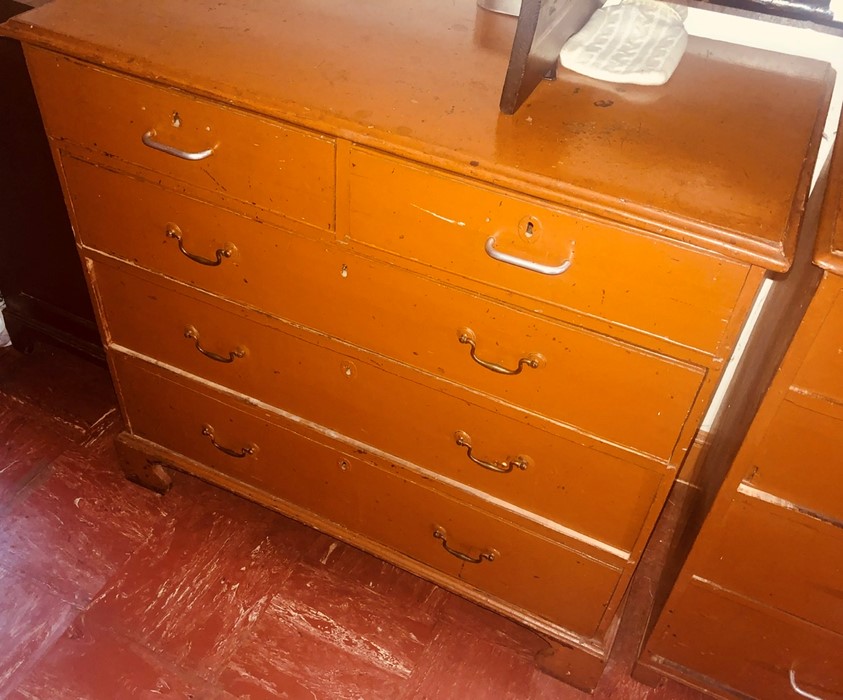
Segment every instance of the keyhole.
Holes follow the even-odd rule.
[[[526,241],[531,242],[539,239],[542,233],[542,225],[541,220],[532,216],[524,216],[518,223],[518,227],[517,229],[521,238]]]
[[[180,116],[177,112],[173,112],[171,119],[172,123],[173,126],[177,128],[181,126],[181,120]]]

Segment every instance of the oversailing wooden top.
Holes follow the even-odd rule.
[[[499,114],[498,104],[516,21],[478,9],[474,0],[108,0],[57,0],[9,21],[4,31],[22,40],[149,79],[182,87],[226,102],[462,173],[635,225],[781,271],[789,266],[834,77],[828,64],[691,37],[687,52],[670,82],[663,87],[637,87],[598,82],[560,69],[559,80],[542,84],[514,117]]]

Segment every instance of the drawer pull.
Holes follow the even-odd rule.
[[[473,331],[467,328],[460,331],[459,342],[470,346],[470,355],[473,361],[485,368],[496,373],[508,375],[515,375],[520,374],[525,366],[536,369],[542,366],[544,362],[544,358],[540,354],[534,353],[519,359],[516,369],[510,369],[497,364],[483,360],[476,355],[476,337]]]
[[[229,352],[227,357],[205,349],[201,346],[198,332],[194,326],[189,326],[185,328],[184,334],[185,338],[194,340],[195,348],[203,355],[215,361],[223,363],[231,363],[238,358],[243,358],[246,354],[246,350],[239,347],[233,351]]]
[[[192,152],[184,151],[155,140],[157,134],[155,130],[149,130],[142,135],[142,142],[148,147],[185,160],[194,161],[204,160],[213,154],[216,146],[202,151]]]
[[[243,458],[255,453],[258,448],[254,445],[249,445],[238,451],[233,450],[217,443],[215,439],[214,430],[212,426],[206,424],[202,428],[202,435],[209,437],[212,444],[215,448],[227,455],[236,458]]]
[[[469,435],[462,431],[455,432],[455,439],[458,446],[465,447],[467,451],[467,457],[476,464],[488,470],[498,473],[509,473],[515,468],[525,470],[530,462],[530,458],[518,455],[514,460],[499,462],[491,462],[479,459],[473,455],[471,440]]]
[[[559,265],[557,266],[546,265],[523,259],[513,255],[502,252],[495,248],[496,241],[494,236],[490,236],[486,241],[485,246],[485,250],[488,255],[495,260],[516,266],[517,267],[541,274],[553,276],[562,274],[568,270],[572,263],[572,259],[570,257]]]
[[[792,689],[799,695],[803,697],[807,698],[811,700],[825,700],[819,696],[813,694],[800,688],[797,684],[796,679],[796,675],[795,671],[792,667],[789,672],[789,678]]]
[[[447,534],[444,528],[440,527],[436,527],[433,534],[434,538],[441,540],[443,548],[451,555],[463,561],[474,564],[478,564],[482,563],[484,559],[492,563],[498,554],[495,550],[480,553],[477,557],[473,557],[450,547],[447,541]]]
[[[219,266],[224,258],[230,258],[235,249],[232,244],[228,244],[223,248],[215,251],[215,261],[189,252],[184,246],[180,228],[174,224],[168,224],[166,230],[167,237],[175,239],[178,243],[179,250],[184,256],[197,263],[208,266]]]

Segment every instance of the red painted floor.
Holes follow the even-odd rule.
[[[536,670],[531,655],[543,645],[529,631],[416,577],[277,514],[187,476],[178,474],[173,489],[163,498],[126,481],[120,473],[111,439],[120,426],[107,371],[72,355],[39,344],[32,356],[0,349],[0,698],[54,700],[290,698],[343,699],[581,699],[590,697]],[[601,699],[697,700],[702,695],[668,681],[655,689],[634,683],[628,674],[639,625],[634,611],[619,638],[615,655],[593,698]],[[646,579],[639,595],[648,595]]]

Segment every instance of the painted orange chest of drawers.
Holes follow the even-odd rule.
[[[130,476],[164,489],[167,465],[199,475],[331,533],[535,629],[549,644],[540,661],[548,670],[582,687],[594,687],[608,653],[632,573],[765,275],[790,265],[830,91],[831,72],[826,65],[695,39],[670,85],[657,90],[600,84],[569,73],[540,87],[513,118],[498,114],[497,101],[508,57],[481,40],[475,2],[435,3],[386,2],[192,3],[161,6],[57,0],[5,28],[22,40],[62,180],[127,427],[119,440]],[[514,32],[514,22],[500,16],[498,32]]]
[[[758,338],[788,343],[768,385],[752,372],[738,373],[734,389],[747,396],[760,391],[763,398],[732,460],[722,454],[715,460],[728,469],[702,523],[643,651],[642,665],[725,698],[843,698],[843,417],[843,143],[838,136],[820,216],[812,261],[810,244],[794,269],[803,268],[798,283],[780,298],[770,296],[773,335],[763,333]],[[726,410],[713,435],[728,433],[741,423]],[[776,305],[786,310],[782,321]],[[822,198],[822,183],[815,194]]]

